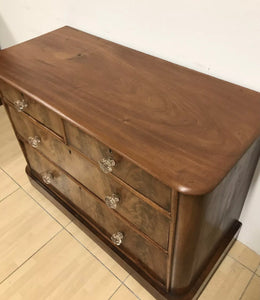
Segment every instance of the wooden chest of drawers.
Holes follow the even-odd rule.
[[[0,52],[0,89],[2,98],[27,161],[27,174],[35,186],[60,202],[86,226],[86,230],[114,257],[138,279],[158,299],[196,299],[235,239],[241,225],[238,220],[260,154],[260,97],[258,93],[164,61],[79,31],[69,27],[65,27]]]

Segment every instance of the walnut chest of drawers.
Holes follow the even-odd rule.
[[[241,224],[238,220],[259,157],[260,147],[260,97],[258,93],[136,51],[68,27],[57,30],[0,52],[0,86],[1,96],[28,164],[26,170],[32,183],[40,190],[61,203],[85,225],[86,231],[143,284],[158,299],[196,299],[210,277],[236,238]]]

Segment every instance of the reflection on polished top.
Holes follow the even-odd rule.
[[[203,194],[212,190],[221,180],[260,134],[260,94],[256,92],[130,49],[68,27],[64,27],[57,30],[0,52],[0,77],[49,107],[68,120],[78,120],[76,125],[126,157],[168,185],[184,193],[193,194]]]

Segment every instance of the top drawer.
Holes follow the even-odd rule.
[[[97,140],[71,124],[71,123],[65,121],[64,123],[68,144],[74,147],[93,160],[99,163],[101,169],[106,173],[111,172],[126,183],[148,198],[152,200],[168,211],[170,211],[171,195],[171,189],[143,170],[106,146]],[[111,166],[108,165],[112,162]]]
[[[59,116],[36,101],[9,85],[0,80],[0,90],[5,100],[9,102],[20,112],[24,112],[28,114],[34,118],[45,126],[53,131],[60,136],[63,137],[64,133],[62,121]]]

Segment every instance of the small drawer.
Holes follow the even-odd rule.
[[[171,189],[167,186],[140,168],[106,146],[97,140],[65,120],[65,131],[69,145],[74,147],[87,156],[100,164],[100,168],[105,172],[111,172],[126,183],[148,198],[152,200],[165,209],[170,211],[171,195]]]
[[[164,214],[146,202],[135,195],[130,191],[112,178],[113,177],[103,173],[96,165],[92,163],[75,150],[71,149],[53,135],[49,133],[46,129],[39,125],[29,117],[18,113],[10,106],[10,114],[17,131],[24,139],[30,143],[32,147],[36,148],[47,157],[80,182],[101,199],[109,206],[110,210],[114,210],[134,225],[141,231],[163,248],[167,250],[170,224],[170,220],[167,213]],[[114,198],[118,198],[119,201],[116,203],[116,207],[112,207],[113,202],[117,202]]]
[[[64,131],[62,121],[55,113],[39,103],[21,92],[9,85],[0,80],[0,90],[2,94],[4,99],[8,102],[13,105],[18,112],[23,112],[31,116],[39,122],[59,135],[59,136],[64,137]]]
[[[156,279],[165,284],[166,274],[167,254],[151,244],[151,243],[141,236],[126,223],[119,218],[100,200],[86,190],[69,176],[64,173],[61,169],[55,166],[37,151],[25,143],[25,148],[31,169],[37,173],[40,181],[51,189],[53,187],[62,195],[67,199],[64,201],[71,201],[76,208],[76,211],[80,210],[82,214],[99,228],[105,236],[121,250],[129,256],[133,260],[139,260],[144,267],[144,269],[149,268]],[[117,234],[119,232],[123,235]]]

